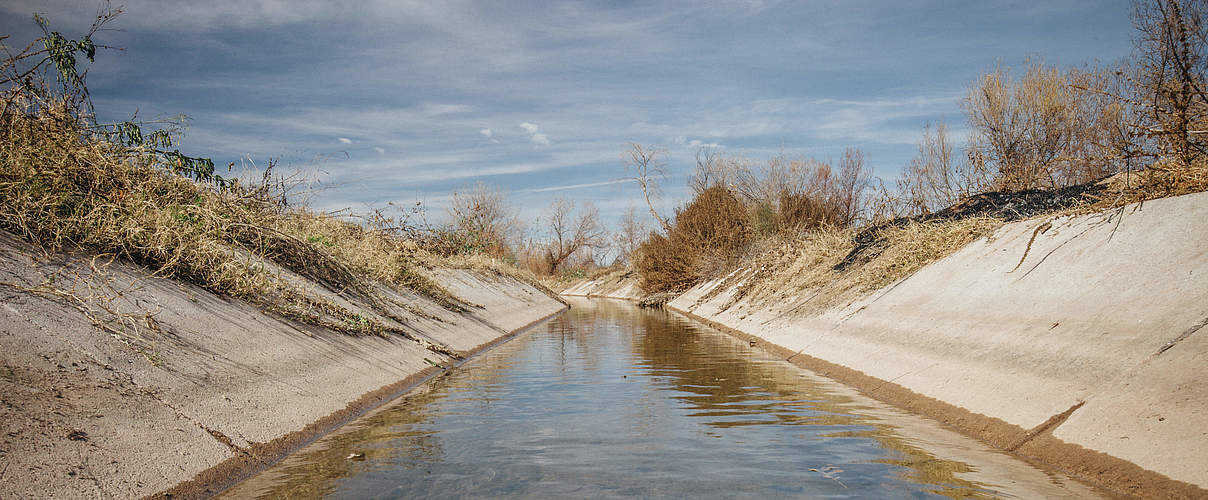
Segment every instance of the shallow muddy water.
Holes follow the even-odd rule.
[[[739,340],[669,312],[642,310],[622,301],[574,300],[570,311],[416,388],[405,396],[339,429],[225,493],[229,497],[440,498],[453,496],[579,498],[611,497],[1000,498],[1088,498],[1097,493],[1060,475],[1050,474],[951,432],[930,421],[902,413],[782,361]]]

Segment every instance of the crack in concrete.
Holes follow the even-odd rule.
[[[1206,317],[1198,323],[1190,327],[1174,339],[1161,346],[1156,353],[1151,356],[1152,358],[1160,355],[1199,330],[1208,325],[1208,317]]]
[[[213,437],[215,440],[231,449],[232,452],[239,454],[247,454],[247,450],[234,444],[233,440],[219,431],[210,428],[197,419],[192,417],[173,405],[150,389],[141,386],[133,382],[132,376],[130,381],[144,393],[170,409],[179,417],[192,423]]]
[[[868,391],[870,393],[874,393],[887,384],[894,384],[898,380],[909,375],[916,374],[933,368],[941,363],[937,362],[925,367],[903,373],[889,380],[884,381]]]
[[[1073,413],[1084,405],[1086,401],[1079,401],[1068,409],[1061,413],[1054,415],[1038,426],[1027,432],[1022,438],[1008,446],[1005,450],[1009,452],[1015,452],[1025,444],[1041,434],[1052,430],[1066,422]]]
[[[227,446],[233,453],[248,456],[250,455],[247,450],[234,444],[233,440],[221,432],[215,429],[212,429],[194,420],[194,422],[219,442]]]
[[[182,410],[178,408],[159,395],[154,389],[145,387],[135,381],[132,374],[125,374],[128,380],[128,383],[144,395],[148,396],[173,411],[177,417],[192,423],[204,431],[212,437],[218,442],[226,446],[233,454],[245,456],[249,458],[254,458],[248,449],[236,445],[232,439],[220,431],[211,428],[203,423],[199,420],[187,414]]]

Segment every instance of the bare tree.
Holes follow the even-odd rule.
[[[1160,154],[1172,156],[1180,166],[1187,168],[1208,153],[1208,96],[1204,77],[1208,71],[1208,28],[1205,23],[1208,7],[1202,0],[1137,0],[1133,6],[1133,22],[1139,33],[1138,43],[1137,72],[1135,83],[1140,105],[1145,109],[1146,121],[1138,125],[1145,134],[1157,140]]]
[[[1050,163],[1061,154],[1060,146],[1068,139],[1067,98],[1064,80],[1056,69],[1042,65],[1030,65],[1022,79],[1013,79],[1009,69],[1001,67],[984,75],[973,84],[962,104],[968,114],[969,122],[973,130],[970,139],[971,159],[996,170],[1002,188],[1015,190],[1056,186],[1049,170]]]
[[[990,175],[984,170],[985,162],[964,162],[950,141],[946,124],[941,122],[934,125],[926,123],[918,153],[903,169],[897,180],[902,212],[913,215],[924,214],[950,206],[964,198],[991,188]]]
[[[484,252],[494,256],[504,256],[509,250],[509,240],[519,232],[521,224],[515,212],[509,207],[503,192],[482,182],[478,182],[473,186],[454,193],[449,208],[449,212],[454,228],[465,240],[465,245],[476,251]]]
[[[864,211],[866,200],[865,192],[869,189],[872,177],[871,170],[865,167],[863,151],[857,148],[848,147],[844,151],[840,164],[839,175],[835,182],[835,197],[834,204],[837,210],[842,225],[849,225],[855,222]]]
[[[601,248],[607,245],[606,231],[599,221],[597,208],[586,202],[576,218],[574,202],[563,198],[557,198],[551,204],[545,217],[552,239],[546,244],[545,257],[548,274],[553,275],[566,260],[580,250]]]
[[[636,207],[630,206],[622,217],[619,228],[613,237],[615,247],[619,253],[619,258],[625,262],[634,263],[634,254],[641,245],[649,231],[649,227],[637,217]]]
[[[630,148],[624,156],[624,161],[627,172],[632,175],[631,179],[637,182],[642,191],[651,214],[665,233],[670,234],[670,225],[667,219],[659,215],[653,206],[652,199],[661,196],[660,181],[665,175],[663,159],[669,153],[665,148],[651,145],[643,145],[633,142],[629,143]]]
[[[956,180],[953,147],[948,138],[947,125],[941,122],[934,127],[929,123],[924,126],[923,138],[919,145],[919,152],[902,171],[897,181],[899,192],[908,214],[924,214],[954,204],[961,196]]]
[[[695,160],[695,170],[689,180],[689,186],[697,196],[705,190],[716,185],[728,186],[731,182],[732,172],[732,163],[729,159],[722,156],[715,147],[703,146],[697,149]]]
[[[790,158],[781,153],[762,163],[757,163],[741,158],[729,158],[728,162],[732,164],[731,188],[742,201],[750,206],[764,203],[773,204],[783,193],[798,196],[804,195],[813,198],[825,198],[829,192],[829,185],[833,180],[830,165],[808,157]]]
[[[1127,63],[1120,63],[1113,67],[1092,67],[1071,69],[1065,75],[1068,85],[1076,90],[1075,109],[1077,139],[1068,146],[1067,159],[1058,166],[1058,176],[1081,181],[1097,179],[1113,173],[1130,169],[1136,161],[1144,157],[1151,142],[1136,125],[1139,121],[1138,108],[1120,97],[1133,93],[1126,72],[1132,71],[1132,66]]]
[[[1060,187],[1092,181],[1127,167],[1128,159],[1136,156],[1135,133],[1131,132],[1129,108],[1110,96],[1118,96],[1122,79],[1103,69],[1071,69],[1064,72],[1042,63],[1029,62],[1021,78],[1013,78],[1009,69],[999,68],[974,82],[962,104],[967,113],[972,130],[967,151],[971,172],[985,172],[993,182],[992,188],[1014,190]]]

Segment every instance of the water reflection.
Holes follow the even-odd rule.
[[[977,467],[961,460],[944,459],[927,450],[939,449],[907,434],[886,410],[829,382],[774,359],[729,336],[701,328],[673,314],[609,301],[576,301],[571,311],[459,368],[308,447],[227,493],[238,497],[372,497],[522,496],[526,497],[685,496],[913,497],[944,496],[959,498],[1000,497],[1039,490],[1045,496],[1082,495],[1087,491],[1019,464],[1001,465],[1008,460],[985,450],[970,450],[967,443],[946,446],[946,452],[987,457],[984,468],[1007,471],[1010,481],[970,479]]]

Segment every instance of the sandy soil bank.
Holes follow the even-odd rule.
[[[1204,498],[1208,494],[1208,387],[1202,381],[1208,370],[1208,250],[1208,193],[1151,201],[1106,214],[1028,220],[1013,223],[898,282],[854,302],[817,313],[805,313],[812,290],[771,290],[736,298],[736,286],[720,290],[723,279],[702,284],[668,303],[669,307],[764,344],[798,364],[854,386],[879,399],[937,419],[1003,449],[1134,496],[1169,498]],[[584,283],[568,292],[578,295],[598,295],[599,284]]]
[[[191,496],[285,451],[402,391],[409,383],[455,360],[426,346],[467,354],[564,309],[564,303],[519,280],[484,271],[435,270],[432,277],[472,306],[466,313],[453,313],[427,298],[412,294],[392,294],[406,323],[393,322],[414,336],[355,337],[280,319],[249,305],[219,297],[199,288],[149,276],[136,266],[65,256],[42,257],[10,234],[0,232],[0,284],[0,337],[0,497],[27,498],[139,497],[155,494],[196,478],[173,492]],[[355,300],[327,294],[348,307],[388,322]],[[145,311],[155,312],[148,322]]]

